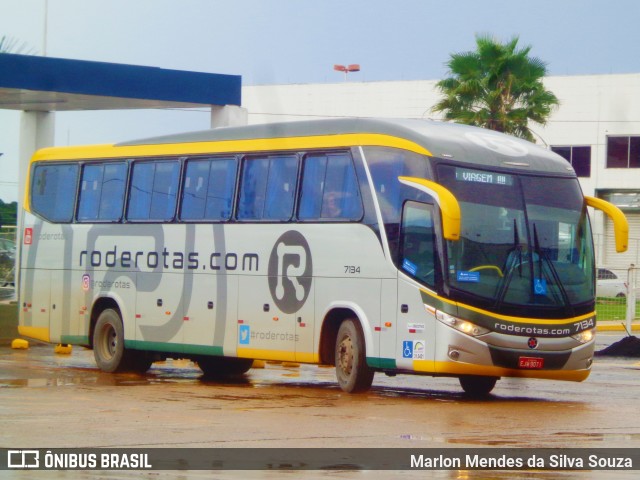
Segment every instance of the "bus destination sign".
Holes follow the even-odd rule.
[[[513,186],[513,176],[499,173],[482,171],[462,168],[456,168],[456,180],[460,181],[476,183],[481,183],[497,185]]]

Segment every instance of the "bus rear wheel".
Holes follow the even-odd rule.
[[[226,357],[206,356],[208,357],[199,357],[196,362],[203,372],[205,378],[217,378],[231,376],[241,375],[247,372],[251,367],[253,363],[252,359]]]
[[[121,371],[124,365],[124,331],[122,321],[118,312],[112,309],[105,309],[99,316],[94,330],[93,345],[94,357],[97,365],[102,371],[110,373]]]
[[[347,319],[342,322],[338,331],[335,349],[335,356],[336,376],[339,384],[342,390],[349,393],[362,392],[368,390],[371,386],[375,372],[366,364],[366,354],[364,337],[361,326],[357,320],[351,319]]]
[[[94,356],[97,366],[103,371],[108,373],[123,372],[127,371],[131,372],[144,373],[150,368],[152,361],[150,357],[143,352],[139,352],[127,351],[124,347],[124,330],[122,320],[119,312],[113,309],[105,309],[99,316],[95,326],[93,338],[93,346]]]
[[[483,397],[488,395],[493,389],[497,383],[498,377],[468,375],[459,377],[460,384],[466,394],[473,397]]]

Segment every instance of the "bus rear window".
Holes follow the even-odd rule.
[[[79,164],[52,164],[44,165],[35,165],[33,173],[33,179],[31,189],[31,204],[33,212],[52,222],[59,223],[67,223],[72,221],[73,217],[76,194],[76,188],[79,169]]]

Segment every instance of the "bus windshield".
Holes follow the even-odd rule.
[[[571,310],[573,306],[591,301],[594,293],[593,276],[594,261],[590,227],[582,194],[577,179],[540,177],[498,173],[444,165],[438,167],[439,181],[455,195],[459,202],[461,211],[461,228],[460,241],[447,241],[448,260],[446,277],[450,287],[458,291],[485,299],[497,310],[514,306],[551,307]]]

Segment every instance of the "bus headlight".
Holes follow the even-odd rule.
[[[470,336],[480,336],[489,333],[489,330],[466,320],[461,319],[440,311],[436,309],[436,318],[441,322],[461,332]]]
[[[595,329],[590,329],[581,332],[575,335],[570,336],[582,344],[588,343],[589,342],[595,337],[594,330]]]

